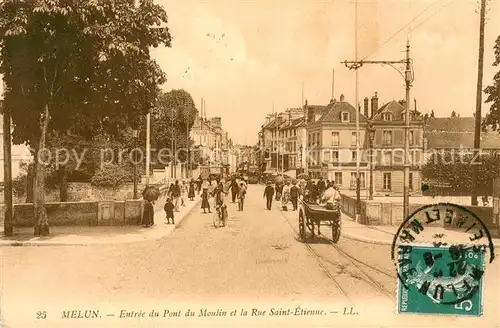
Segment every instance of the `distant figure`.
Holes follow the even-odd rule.
[[[287,206],[290,196],[290,189],[289,182],[286,182],[282,190],[282,209],[283,211],[287,211],[288,210]]]
[[[290,197],[293,207],[293,211],[296,211],[298,206],[299,188],[298,189],[296,182],[290,189]]]
[[[181,183],[180,187],[181,197],[180,195],[181,202],[181,206],[186,206],[186,200],[188,189],[188,187],[185,181],[182,181],[182,185]]]
[[[280,201],[281,199],[282,190],[283,186],[281,183],[275,183],[275,195],[276,195],[275,199],[276,201]]]
[[[243,211],[245,195],[246,195],[246,188],[244,182],[241,182],[239,187],[238,190],[238,209],[239,211]]]
[[[271,182],[268,182],[266,187],[264,191],[264,196],[266,199],[266,206],[268,210],[271,210],[272,204],[273,196],[275,192],[273,187],[272,186]]]
[[[195,196],[195,183],[193,179],[192,178],[189,184],[188,197],[190,201],[193,201]]]
[[[337,206],[341,199],[340,193],[334,187],[334,183],[330,182],[327,189],[322,197],[322,201],[325,203],[325,207],[329,209],[334,209],[336,204]]]
[[[482,198],[483,206],[487,207],[488,205],[489,207],[489,203],[488,196],[483,196]]]
[[[202,180],[201,176],[199,176],[196,182],[198,195],[201,193],[203,180]]]
[[[231,189],[232,203],[235,203],[237,195],[238,195],[238,188],[239,190],[238,184],[235,178],[232,178],[231,185]]]
[[[179,202],[181,194],[181,190],[179,185],[179,181],[177,180],[176,180],[174,185],[172,188],[171,197],[172,197],[175,208],[175,211],[178,212],[179,210]]]
[[[144,204],[144,208],[142,221],[143,227],[147,228],[154,225],[154,207],[152,202],[148,200],[145,200]]]
[[[174,217],[174,205],[171,198],[167,198],[167,200],[164,206],[164,210],[166,214],[166,219],[165,224],[170,224],[170,219],[172,220],[172,224],[175,224]]]
[[[203,209],[204,213],[207,213],[206,211],[208,208],[208,213],[209,213],[211,213],[209,201],[208,188],[203,188],[201,195],[202,200],[201,207]]]

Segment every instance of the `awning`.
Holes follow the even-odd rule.
[[[293,170],[289,170],[283,173],[285,175],[291,178],[294,178],[295,180],[296,176],[296,171],[294,168]]]

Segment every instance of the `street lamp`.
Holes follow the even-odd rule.
[[[132,130],[132,135],[134,139],[134,178],[133,195],[133,199],[138,199],[137,173],[137,141],[139,133],[139,130],[134,130],[136,129]]]
[[[369,180],[369,200],[373,200],[373,143],[375,135],[375,129],[373,125],[374,124],[370,122],[367,129],[368,131],[369,138],[370,158],[370,170],[369,175],[370,173]]]
[[[301,144],[299,148],[300,154],[300,173],[303,173],[303,145]]]

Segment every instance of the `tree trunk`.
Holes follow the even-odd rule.
[[[63,202],[67,202],[68,198],[68,189],[67,172],[66,167],[67,166],[63,165],[59,168],[59,175],[60,201]]]
[[[35,165],[34,163],[30,163],[28,167],[27,178],[26,197],[26,203],[33,203],[34,180]]]
[[[40,139],[36,154],[35,155],[35,180],[33,194],[34,198],[33,202],[34,216],[36,223],[34,230],[34,236],[45,236],[49,235],[49,225],[45,205],[45,171],[46,171],[44,159],[38,156],[39,152],[43,152],[46,145],[46,136],[49,120],[49,107],[47,103],[44,107],[44,111],[40,121],[41,128]]]

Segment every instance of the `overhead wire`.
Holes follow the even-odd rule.
[[[372,56],[377,52],[384,46],[393,39],[400,33],[404,30],[414,22],[420,17],[428,11],[439,2],[443,0],[435,0],[423,10],[419,13],[412,19],[399,29],[387,39],[371,53],[361,60],[366,60]],[[446,6],[453,0],[451,0],[447,3],[436,12],[430,16],[422,23],[420,24],[416,27],[412,29],[411,30],[415,29],[424,23],[431,17],[435,15],[436,13],[440,11]]]

